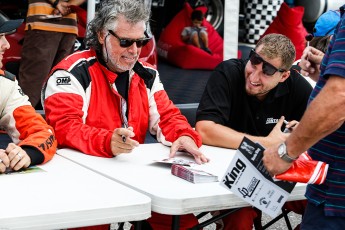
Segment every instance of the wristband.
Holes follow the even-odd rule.
[[[55,0],[52,5],[54,7],[52,8],[56,8],[59,2],[59,0]]]

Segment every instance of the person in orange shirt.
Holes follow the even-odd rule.
[[[14,75],[1,69],[3,66],[2,61],[4,52],[11,47],[10,46],[5,36],[14,31],[22,22],[22,20],[8,20],[0,16],[0,112],[0,129],[6,132],[12,140],[4,149],[0,148],[0,173],[4,173],[10,170],[16,171],[30,166],[47,162],[54,156],[57,146],[57,142],[55,138],[53,128],[47,124],[41,115],[37,113],[28,100],[28,98],[22,91]]]
[[[74,51],[74,45],[78,34],[77,19],[77,15],[72,11],[72,6],[78,6],[85,2],[85,0],[71,0],[67,1],[61,0],[29,0],[28,10],[26,20],[25,35],[22,50],[20,66],[18,76],[19,84],[25,94],[27,94],[32,105],[37,108],[40,108],[40,95],[42,86],[45,79],[52,68],[65,57]]]

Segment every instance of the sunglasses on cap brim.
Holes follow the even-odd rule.
[[[117,35],[111,30],[109,30],[109,33],[119,40],[120,46],[124,48],[125,48],[129,47],[133,45],[133,43],[136,43],[136,46],[139,48],[145,46],[151,39],[152,38],[135,39],[136,40],[131,39],[127,39],[121,38]]]
[[[260,55],[256,53],[254,49],[252,49],[250,53],[249,58],[250,62],[254,65],[259,65],[257,64],[263,63],[262,68],[262,72],[266,75],[270,76],[274,75],[277,71],[282,73],[283,72],[287,71],[283,69],[279,69],[274,66],[268,62],[263,59]]]

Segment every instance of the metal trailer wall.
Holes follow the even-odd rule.
[[[224,37],[223,35],[224,41],[224,60],[231,58],[237,58],[238,54],[238,41],[239,19],[239,12],[240,4],[239,0],[226,0],[224,6]]]

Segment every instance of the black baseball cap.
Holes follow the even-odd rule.
[[[3,33],[7,34],[15,32],[16,29],[23,23],[23,19],[9,20],[0,10],[0,34],[4,34]]]

